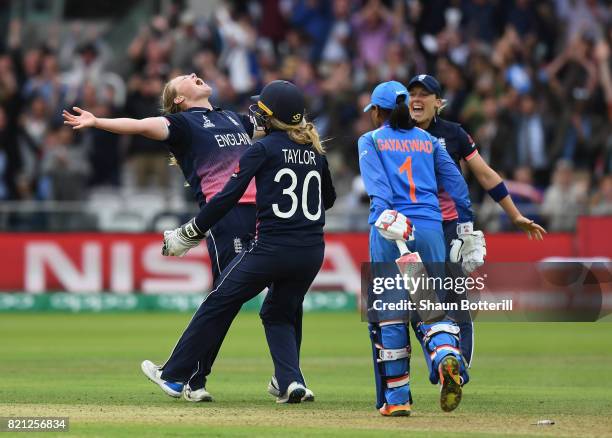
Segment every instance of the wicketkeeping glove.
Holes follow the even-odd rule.
[[[484,259],[486,256],[486,244],[484,236],[482,232],[473,230],[473,224],[472,222],[458,224],[457,229],[458,238],[451,241],[451,248],[449,256],[451,262],[456,263],[461,263],[464,273],[468,274],[484,264]]]
[[[173,230],[164,231],[164,235],[162,251],[162,255],[167,256],[175,256],[182,257],[192,248],[198,245],[207,235],[200,230],[195,223],[195,219],[191,219],[188,223],[184,224],[180,227]]]
[[[413,233],[414,229],[410,220],[404,215],[394,210],[385,210],[378,218],[375,223],[375,226],[383,237],[388,240],[393,241],[401,240],[404,241],[414,239]]]

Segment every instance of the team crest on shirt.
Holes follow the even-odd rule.
[[[202,127],[205,128],[211,128],[215,127],[214,123],[205,115],[202,115],[203,119],[203,122]]]
[[[440,144],[443,148],[446,148],[446,143],[445,138],[441,137],[439,138],[438,139],[438,140]]]
[[[227,118],[235,125],[240,127],[240,125],[236,120],[231,117],[232,116],[227,115]]]

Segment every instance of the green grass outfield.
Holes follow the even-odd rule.
[[[481,323],[476,326],[475,358],[471,374],[472,381],[465,388],[463,402],[455,412],[446,415],[438,408],[438,389],[428,383],[421,351],[415,348],[411,377],[414,398],[413,415],[407,418],[381,418],[373,408],[374,395],[367,328],[356,313],[315,313],[305,315],[302,369],[318,400],[314,404],[276,405],[266,391],[272,368],[259,318],[255,313],[240,314],[229,333],[207,386],[217,401],[197,405],[167,397],[141,374],[140,361],[146,358],[159,362],[164,361],[191,316],[187,314],[129,314],[0,314],[0,416],[70,416],[70,431],[56,436],[282,436],[401,436],[415,437],[502,436],[612,436],[612,325],[605,323]],[[554,419],[555,426],[531,426],[537,419]]]

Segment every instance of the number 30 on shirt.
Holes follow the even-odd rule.
[[[305,175],[301,192],[301,206],[304,216],[311,221],[317,221],[321,216],[321,177],[318,171],[312,170]],[[282,178],[286,175],[290,177],[290,185],[283,190],[282,194],[290,197],[292,202],[290,209],[287,211],[281,211],[278,204],[274,203],[272,207],[274,213],[277,217],[285,219],[292,217],[297,211],[299,200],[295,192],[298,182],[298,178],[295,172],[289,168],[283,168],[276,173],[274,180],[276,182],[280,182]],[[317,180],[318,184],[318,191],[319,201],[317,211],[313,214],[308,211],[308,202],[309,184],[313,178]]]

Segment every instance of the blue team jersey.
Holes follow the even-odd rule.
[[[366,190],[371,200],[369,223],[373,224],[384,209],[396,209],[412,219],[441,222],[442,218],[438,200],[438,188],[441,184],[451,195],[457,204],[460,215],[460,222],[472,221],[473,217],[466,184],[455,164],[446,151],[435,138],[419,127],[408,130],[395,130],[385,124],[380,128],[365,134],[359,139],[359,163]]]
[[[293,142],[284,131],[274,131],[253,144],[242,157],[237,168],[221,192],[207,202],[196,218],[196,223],[201,230],[207,230],[224,216],[240,198],[254,177],[257,190],[256,200],[257,212],[257,242],[283,246],[309,246],[323,243],[323,226],[325,222],[325,210],[331,208],[335,200],[336,196],[326,158],[315,152],[311,145],[304,145]]]
[[[198,202],[201,204],[218,193],[231,175],[243,153],[250,147],[254,128],[248,116],[217,108],[211,109],[195,107],[179,113],[166,115],[169,131],[169,135],[166,141],[170,151],[175,157]],[[245,193],[240,203],[255,203],[255,187],[253,183]]]
[[[448,153],[455,163],[460,172],[461,171],[460,160],[468,161],[477,155],[478,151],[474,142],[470,135],[462,128],[460,124],[445,120],[438,117],[434,117],[430,124],[426,129],[431,135],[438,139],[441,146],[446,148]],[[447,192],[441,189],[439,193],[439,199],[443,220],[452,220],[457,219],[458,215],[453,200]]]

